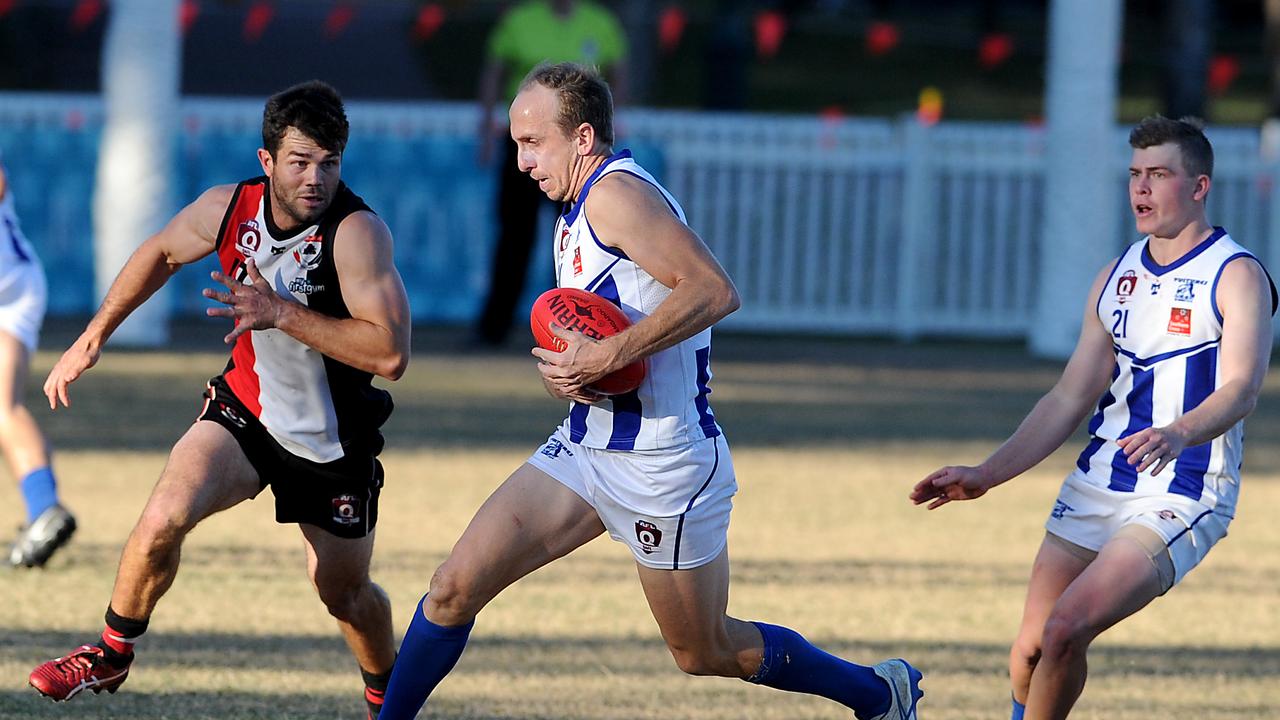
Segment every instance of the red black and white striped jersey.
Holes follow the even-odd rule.
[[[300,457],[323,463],[341,459],[352,444],[380,449],[382,440],[378,430],[393,410],[390,394],[371,385],[372,375],[330,358],[276,328],[245,333],[238,337],[224,376],[228,386],[282,447]],[[268,210],[269,178],[259,177],[238,184],[219,231],[216,250],[224,275],[243,281],[246,275],[243,263],[252,257],[264,279],[283,297],[330,317],[351,318],[343,299],[333,252],[338,225],[351,213],[370,210],[345,184],[341,184],[330,207],[317,223],[285,236],[274,223]]]

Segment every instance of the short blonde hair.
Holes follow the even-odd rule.
[[[613,119],[613,102],[610,88],[596,68],[575,63],[565,62],[561,63],[542,63],[529,72],[520,85],[520,90],[524,91],[535,84],[540,85],[556,92],[559,100],[559,111],[557,123],[566,135],[571,135],[577,127],[584,123],[592,125],[598,139],[611,146],[614,140]]]

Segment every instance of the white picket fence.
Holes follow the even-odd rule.
[[[630,110],[619,118],[620,146],[632,143],[684,206],[694,229],[704,238],[736,282],[745,302],[726,325],[760,331],[808,331],[915,338],[920,336],[1023,337],[1033,316],[1041,242],[1074,242],[1072,237],[1042,238],[1045,164],[1043,128],[1019,124],[949,122],[926,129],[909,119],[821,118]],[[492,173],[471,163],[477,125],[474,105],[452,103],[349,103],[353,142],[344,173],[390,224],[418,320],[463,320],[473,313],[484,289],[492,236]],[[1280,168],[1260,160],[1256,129],[1218,128],[1209,133],[1218,155],[1209,216],[1267,262],[1280,259]],[[190,98],[182,103],[183,161],[201,165],[185,173],[193,186],[232,181],[241,167],[250,167],[260,121],[261,101]],[[95,96],[0,94],[0,144],[5,130],[49,128],[91,147],[101,122],[101,104]],[[66,219],[86,210],[73,207],[86,188],[83,180],[58,181],[57,174],[86,171],[51,161],[39,185],[55,193],[48,201],[48,217],[23,221],[43,228],[32,240],[83,252],[84,237],[46,237],[89,227]],[[1115,251],[1136,238],[1126,196],[1127,130],[1117,127],[1110,179],[1115,188]],[[0,146],[8,159],[22,150]],[[75,187],[74,194],[56,195],[60,187]]]

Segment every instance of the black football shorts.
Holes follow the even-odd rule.
[[[336,536],[344,538],[361,538],[369,534],[376,525],[379,494],[384,480],[384,471],[377,457],[382,447],[381,434],[360,448],[347,447],[345,457],[326,463],[319,463],[293,454],[280,445],[234,394],[220,375],[209,381],[204,393],[205,405],[197,421],[211,421],[223,426],[233,435],[260,478],[260,489],[270,486],[275,497],[276,521],[283,524],[306,523],[318,526]]]

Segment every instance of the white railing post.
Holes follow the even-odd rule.
[[[1115,211],[1118,206],[1113,183],[1115,168],[1115,107],[1118,78],[1117,59],[1122,19],[1121,0],[1053,0],[1051,9],[1046,112],[1048,123],[1046,177],[1044,194],[1045,220],[1038,239],[1041,252],[1038,271],[1039,293],[1029,332],[1030,346],[1036,355],[1062,359],[1070,355],[1076,343],[1084,300],[1095,275],[1115,249]]]
[[[93,203],[96,290],[100,299],[134,250],[148,237],[163,228],[173,211],[174,141],[176,135],[181,57],[177,0],[119,0],[113,3],[103,50],[103,102],[105,119]],[[114,333],[112,340],[126,344],[152,346],[167,342],[169,310],[166,295],[160,294],[136,310]]]
[[[896,278],[896,296],[895,325],[898,337],[905,340],[915,339],[921,332],[923,312],[920,279],[929,275],[925,267],[932,267],[932,259],[926,256],[926,242],[936,242],[938,234],[935,221],[936,213],[932,203],[922,203],[921,199],[937,197],[931,192],[930,129],[910,116],[904,116],[899,125],[903,160],[903,189],[896,212],[901,219],[901,233],[897,266],[894,274]]]

